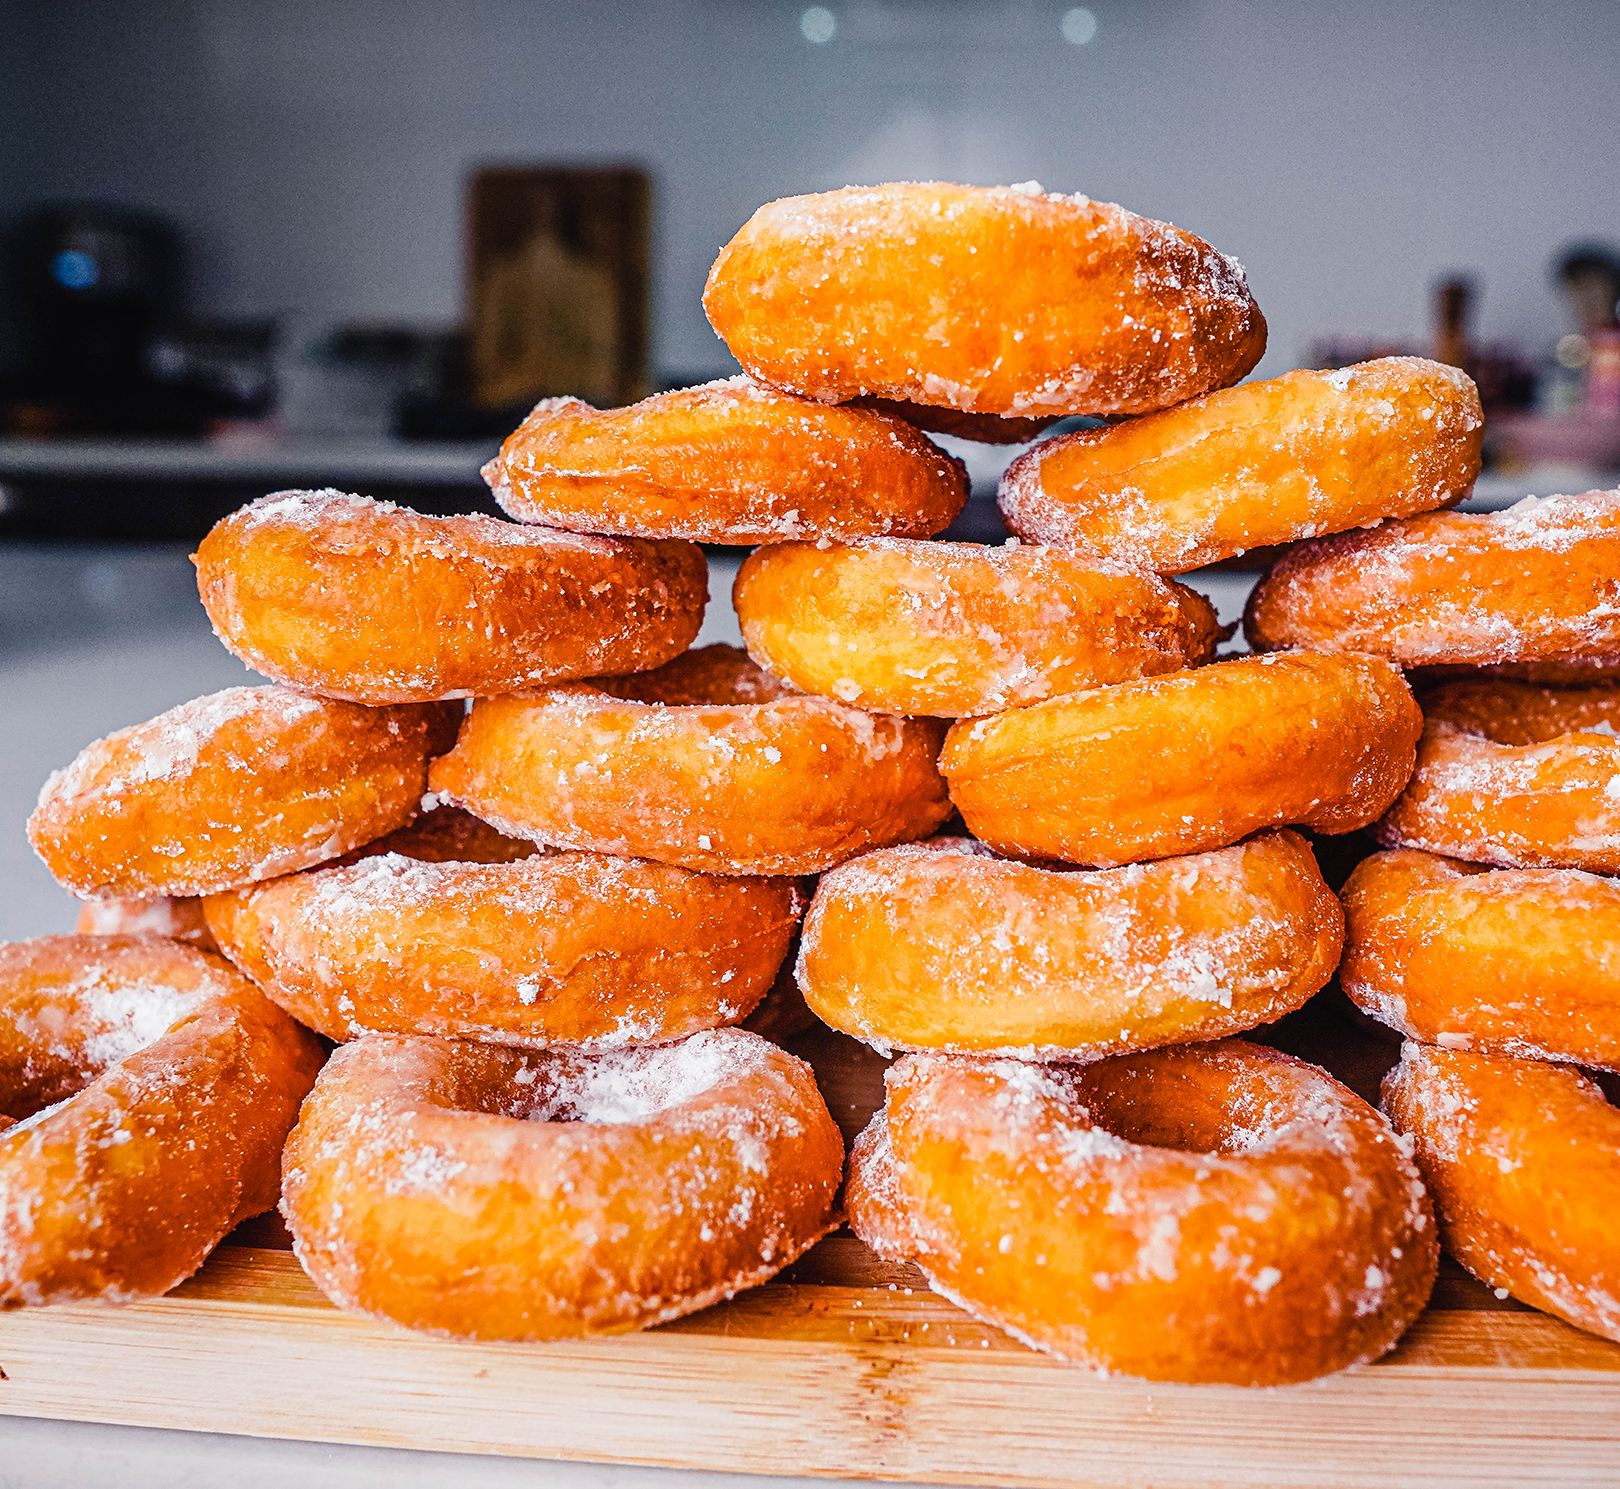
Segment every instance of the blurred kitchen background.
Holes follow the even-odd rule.
[[[185,556],[213,519],[279,486],[337,485],[434,511],[492,509],[477,469],[535,397],[569,391],[609,404],[736,370],[703,318],[698,296],[714,253],[764,200],[856,182],[925,177],[1081,191],[1187,227],[1244,261],[1271,331],[1259,376],[1406,350],[1441,356],[1474,372],[1487,402],[1489,465],[1475,504],[1620,482],[1620,213],[1619,6],[1611,0],[1323,3],[1319,0],[884,0],[810,6],[755,0],[566,4],[506,0],[0,0],[0,684],[7,688],[0,756],[0,936],[61,929],[72,911],[20,845],[21,825],[44,774],[96,735],[247,675],[208,635]],[[998,538],[993,481],[1011,452],[962,445],[977,497],[953,536]],[[1206,585],[1230,613],[1248,581],[1217,575]],[[719,562],[708,639],[730,633]]]

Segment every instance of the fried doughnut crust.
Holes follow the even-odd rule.
[[[276,493],[246,506],[214,526],[195,554],[201,598],[220,641],[252,668],[270,677],[331,697],[371,704],[417,702],[505,693],[559,681],[656,666],[685,650],[700,629],[707,600],[707,562],[694,544],[599,537],[506,523],[482,514],[434,518],[359,496],[328,490]]]
[[[563,847],[654,860],[711,874],[815,874],[864,850],[927,836],[950,813],[950,805],[935,763],[943,728],[937,721],[870,714],[827,699],[797,695],[769,677],[734,648],[709,646],[655,672],[521,698],[480,699],[466,720],[455,750],[434,763],[431,788],[508,833]]]
[[[1295,824],[1330,833],[1349,832],[1375,821],[1399,794],[1411,771],[1423,717],[1397,669],[1376,657],[1299,652],[1226,661],[1208,667],[1072,695],[951,727],[939,761],[969,831],[1000,852],[1102,867],[1222,848],[1266,827]]]
[[[1620,1212],[1620,1113],[1592,1082],[1568,1067],[1408,1043],[1399,1064],[1385,1077],[1383,1103],[1398,1128],[1415,1140],[1415,1158],[1436,1205],[1444,1248],[1484,1283],[1585,1330],[1620,1342],[1620,1246],[1613,1218]]]
[[[1364,1012],[1413,1039],[1456,1049],[1620,1070],[1620,883],[1572,870],[1488,870],[1412,849],[1375,854],[1356,867],[1342,892],[1346,916],[1345,952],[1338,974],[1345,992]]]
[[[1468,495],[1479,472],[1484,419],[1475,385],[1461,370],[1419,358],[1386,358],[1333,372],[1295,371],[1271,380],[1216,391],[1161,413],[1047,440],[1013,462],[1000,480],[998,503],[1010,529],[1026,539],[1068,544],[1158,573],[1182,573],[1259,548],[1361,527],[1453,504]]]
[[[844,1146],[808,1067],[755,1034],[717,1029],[672,1045],[604,1053],[540,1054],[446,1039],[372,1034],[336,1052],[306,1104],[287,1150],[283,1208],[300,1260],[316,1285],[339,1306],[437,1334],[489,1340],[539,1340],[623,1332],[678,1318],[769,1279],[833,1228]]]
[[[1070,692],[1183,669],[1209,660],[1221,633],[1213,607],[1194,591],[1141,572],[1054,548],[870,539],[843,546],[807,543],[779,544],[754,550],[740,568],[732,596],[749,653],[769,671],[808,691],[875,711],[956,718],[992,713]]]
[[[1504,511],[1482,515],[1445,512],[1392,521],[1372,531],[1348,533],[1299,545],[1276,564],[1250,595],[1244,631],[1256,651],[1298,646],[1335,651],[1362,651],[1386,657],[1405,667],[1458,663],[1476,666],[1538,662],[1591,663],[1620,661],[1620,490],[1527,499]]]
[[[393,852],[208,898],[208,920],[226,954],[272,998],[305,1024],[340,1042],[370,1031],[442,1035],[536,1048],[558,1045],[604,1047],[665,1041],[742,1019],[763,999],[786,955],[801,906],[792,880],[704,876],[667,865],[576,853],[533,857],[514,863],[423,862]]]
[[[81,905],[75,929],[80,935],[158,935],[181,941],[201,951],[218,953],[219,949],[208,929],[199,897],[152,896],[90,900]]]
[[[286,687],[235,688],[202,697],[90,744],[69,766],[50,775],[28,824],[29,842],[61,884],[82,897],[196,896],[310,867],[403,826],[416,815],[426,783],[428,757],[450,747],[461,712],[459,705],[410,705],[381,709],[313,697]]]
[[[281,1148],[324,1057],[319,1043],[222,960],[160,936],[74,936],[47,937],[0,945],[0,1111],[16,1121],[0,1133],[0,1309],[92,1299],[116,1304],[161,1295],[195,1271],[215,1244],[239,1221],[272,1207],[279,1190]]]
[[[1424,697],[1426,722],[1412,779],[1378,828],[1384,845],[1418,848],[1464,860],[1517,868],[1568,868],[1608,874],[1620,872],[1620,804],[1612,785],[1620,776],[1620,686],[1565,691],[1506,680],[1479,679],[1450,684]]]
[[[969,487],[964,467],[905,421],[873,410],[814,403],[740,377],[660,394],[625,409],[598,410],[574,397],[540,402],[483,472],[502,508],[514,518],[572,530],[718,543],[766,543],[807,536],[843,539],[874,535],[927,537],[948,527],[966,502]]]
[[[1237,382],[1261,359],[1266,327],[1239,264],[1187,232],[1105,203],[1040,191],[1038,186],[980,188],[939,182],[899,182],[783,199],[761,207],[718,255],[702,299],[711,324],[746,370],[760,381],[826,403],[874,397],[973,413],[1027,417],[1147,413]]]
[[[1311,1379],[1385,1354],[1426,1304],[1438,1266],[1435,1226],[1418,1174],[1380,1113],[1314,1066],[1242,1040],[1226,1040],[1112,1058],[1082,1067],[908,1054],[887,1072],[888,1103],[854,1145],[846,1200],[853,1230],[884,1258],[916,1260],[936,1289],[1029,1345],[1100,1370],[1166,1381],[1275,1385]]]
[[[1028,443],[1057,421],[1059,415],[1034,418],[968,413],[951,408],[880,398],[861,398],[852,401],[852,406],[871,409],[898,417],[919,430],[982,443],[999,445]]]
[[[1080,1061],[1186,1041],[1216,1039],[1270,1022],[1299,1007],[1332,976],[1343,938],[1343,916],[1303,838],[1283,830],[1211,853],[1093,872],[1066,872],[994,858],[983,845],[967,838],[941,838],[866,854],[823,875],[805,923],[797,975],[812,1011],[825,1023],[877,1047]]]

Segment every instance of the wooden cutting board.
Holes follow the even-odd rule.
[[[1428,1311],[1385,1360],[1303,1386],[1266,1390],[1158,1385],[1098,1376],[1031,1351],[932,1293],[914,1268],[883,1263],[847,1233],[829,1238],[777,1281],[677,1323],[630,1337],[547,1345],[479,1345],[429,1339],[339,1312],[306,1280],[273,1216],[242,1226],[195,1277],[164,1299],[119,1309],[80,1305],[0,1315],[0,1413],[352,1443],[755,1472],[1014,1485],[1293,1486],[1620,1485],[1620,1348],[1493,1294],[1447,1262]],[[1327,994],[1266,1033],[1267,1041],[1316,1059],[1368,1095],[1394,1049]],[[836,1118],[852,1134],[880,1099],[882,1060],[820,1028],[788,1042],[815,1065]]]

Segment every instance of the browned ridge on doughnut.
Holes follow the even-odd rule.
[[[1484,515],[1443,512],[1392,521],[1372,531],[1349,533],[1301,544],[1277,563],[1250,595],[1244,631],[1255,650],[1295,647],[1371,652],[1408,667],[1448,664],[1591,663],[1620,661],[1620,490],[1527,499],[1506,510]]]
[[[707,566],[700,549],[689,543],[606,538],[510,523],[482,515],[430,517],[386,503],[330,491],[277,493],[238,510],[213,528],[195,554],[202,601],[221,641],[255,671],[326,696],[376,704],[482,696],[661,664],[684,650],[700,629],[707,600]]]
[[[1387,1122],[1360,1098],[1312,1065],[1238,1039],[1113,1057],[1093,1064],[1040,1066],[1007,1060],[909,1054],[886,1072],[887,1104],[854,1145],[847,1198],[852,1228],[885,1258],[915,1260],[939,1291],[1030,1345],[1097,1368],[1156,1380],[1260,1386],[1307,1380],[1380,1356],[1392,1347],[1427,1302],[1438,1264],[1435,1229],[1423,1185]]]
[[[744,368],[762,382],[826,403],[873,397],[989,415],[1139,414],[1162,409],[1241,380],[1264,352],[1266,328],[1240,265],[1188,232],[1085,197],[1043,193],[1037,183],[995,188],[900,182],[783,199],[761,207],[723,250],[710,271],[703,302],[711,323]]]
[[[1258,548],[1369,525],[1454,503],[1469,494],[1479,470],[1484,418],[1473,382],[1455,368],[1417,358],[1386,358],[1333,372],[1295,371],[1276,379],[1218,391],[1166,411],[1045,441],[1015,461],[1000,480],[999,505],[1011,529],[1025,538],[1069,544],[1156,572],[1182,573]]]
[[[925,538],[948,527],[968,498],[965,469],[910,424],[884,412],[816,403],[759,385],[745,376],[660,394],[627,408],[600,411],[575,398],[548,399],[537,406],[483,472],[502,508],[518,520],[589,532],[734,544],[764,543],[806,536],[841,539],[877,535]]]

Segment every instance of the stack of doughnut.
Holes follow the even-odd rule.
[[[45,785],[29,836],[56,877],[87,902],[81,932],[0,952],[0,1089],[18,1123],[0,1134],[0,1182],[34,1185],[50,1226],[0,1231],[0,1304],[151,1296],[186,1276],[233,1222],[277,1199],[308,1275],[340,1306],[447,1336],[532,1341],[656,1325],[769,1279],[838,1224],[1038,1350],[1153,1380],[1272,1385],[1307,1380],[1387,1352],[1427,1302],[1443,1236],[1490,1283],[1612,1335],[1613,1249],[1599,1225],[1620,1162],[1612,1107],[1568,1065],[1617,1063],[1590,924],[1619,921],[1620,755],[1599,779],[1620,713],[1603,681],[1620,656],[1608,496],[1556,499],[1497,521],[1452,515],[1478,473],[1482,418],[1473,385],[1454,369],[1408,357],[1236,386],[1264,353],[1266,328],[1238,262],[1172,225],[1039,188],[900,183],[769,203],[720,252],[703,305],[744,375],[605,411],[567,397],[541,402],[484,471],[507,516],[434,518],[338,491],[277,492],[225,518],[197,550],[199,592],[220,640],[272,683],[202,698],[93,744]],[[162,1193],[177,1234],[164,1269],[116,1245],[120,1148],[83,1176],[60,1167],[73,1131],[144,1131],[143,1082],[163,1076],[195,1097],[163,1153],[251,1096],[255,1131],[232,1167],[176,1163]],[[1240,1036],[1293,1012],[1331,981],[1343,953],[1350,996],[1411,1038],[1381,1113],[1320,1069]],[[789,979],[821,1022],[891,1057],[884,1101],[849,1158],[809,1068],[772,1040]],[[1029,445],[1000,483],[1005,546],[942,540],[969,493],[964,467],[928,435]],[[1215,609],[1178,575],[1290,544],[1249,607],[1250,655],[1219,658]],[[709,592],[703,544],[749,545],[731,596],[746,649],[694,646]],[[1374,827],[1392,844],[1334,896],[1308,837]],[[1570,1197],[1530,1240],[1516,1210],[1556,1187]],[[1580,1135],[1579,1169],[1546,1155],[1549,1122]],[[1534,961],[1518,958],[1528,915],[1558,929]]]

